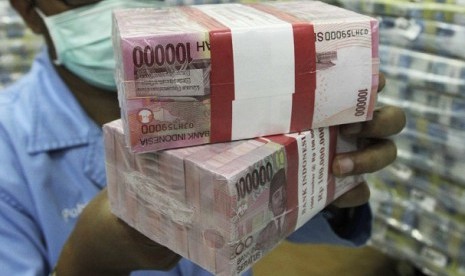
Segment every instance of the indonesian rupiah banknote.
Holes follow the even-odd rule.
[[[200,5],[159,9],[134,9],[115,11],[114,16],[113,35],[117,66],[116,74],[123,121],[128,134],[128,144],[135,153],[216,142],[223,142],[277,134],[297,132],[314,128],[368,120],[372,118],[378,84],[379,65],[378,48],[378,23],[376,19],[318,1],[254,3],[250,4],[236,4]]]
[[[297,134],[279,135],[253,139],[138,154],[134,153],[126,146],[122,122],[118,120],[104,125],[109,196],[112,210],[116,215],[150,238],[198,264],[216,275],[236,275],[249,268],[287,236],[297,229],[343,193],[364,180],[361,176],[336,178],[330,173],[333,156],[338,152],[354,150],[355,144],[338,136],[336,127],[315,129]]]

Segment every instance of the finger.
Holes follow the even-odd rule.
[[[354,175],[374,172],[380,170],[393,162],[397,156],[397,149],[395,144],[393,141],[386,139],[380,139],[373,143],[368,145],[362,150],[338,154],[334,159],[332,166],[333,174],[336,176],[341,176]]]
[[[406,121],[406,116],[404,111],[400,108],[393,106],[385,106],[381,108],[374,111],[373,118],[371,121],[366,121],[366,122],[343,125],[340,128],[341,134],[348,136],[352,136],[374,138],[379,138],[388,137],[394,135],[398,133],[405,127]]]
[[[379,79],[378,90],[376,91],[381,92],[383,90],[386,82],[385,77],[383,73],[380,73],[379,75]]]
[[[368,185],[366,182],[362,182],[356,186],[352,189],[342,195],[331,203],[331,205],[332,205],[339,208],[347,208],[359,206],[364,204],[368,202],[370,197],[370,190]]]

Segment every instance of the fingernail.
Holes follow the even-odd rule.
[[[354,164],[353,160],[347,157],[337,158],[337,163],[339,170],[340,174],[346,174],[352,172],[354,168]]]
[[[360,133],[362,129],[362,124],[360,123],[354,123],[352,124],[344,125],[341,130],[343,134],[348,135],[352,135]]]

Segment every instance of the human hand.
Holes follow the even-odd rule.
[[[126,275],[135,270],[169,270],[180,260],[180,256],[144,236],[111,213],[106,189],[104,189],[85,207],[73,231],[64,246],[56,267],[56,275]]]
[[[356,137],[361,148],[357,151],[338,154],[335,158],[332,165],[332,171],[334,175],[340,177],[344,176],[375,172],[385,167],[393,162],[397,156],[397,149],[395,143],[389,139],[389,137],[400,132],[404,128],[406,121],[405,113],[402,109],[392,106],[384,106],[374,111],[373,120],[365,122],[343,125],[340,128],[341,134],[350,137]],[[363,182],[334,201],[332,205],[340,208],[353,207],[361,205],[369,201],[370,191],[367,183]],[[380,74],[380,79],[379,92],[383,89],[385,82],[384,75]]]

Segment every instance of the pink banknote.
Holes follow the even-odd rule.
[[[317,1],[287,1],[250,4],[199,5],[161,9],[131,9],[114,12],[114,45],[117,62],[117,80],[123,121],[130,134],[128,144],[134,152],[144,152],[207,143],[231,141],[277,134],[297,132],[314,128],[370,120],[375,106],[379,72],[378,41],[378,22],[373,18]]]
[[[216,275],[237,275],[249,268],[287,236],[304,224],[335,199],[362,181],[362,176],[335,178],[330,172],[332,159],[335,153],[355,150],[354,142],[341,139],[338,135],[336,127],[315,129],[297,134],[279,135],[224,143],[220,143],[148,153],[135,154],[125,145],[125,137],[121,119],[104,125],[108,187],[112,211],[119,217],[148,237],[198,264]]]

